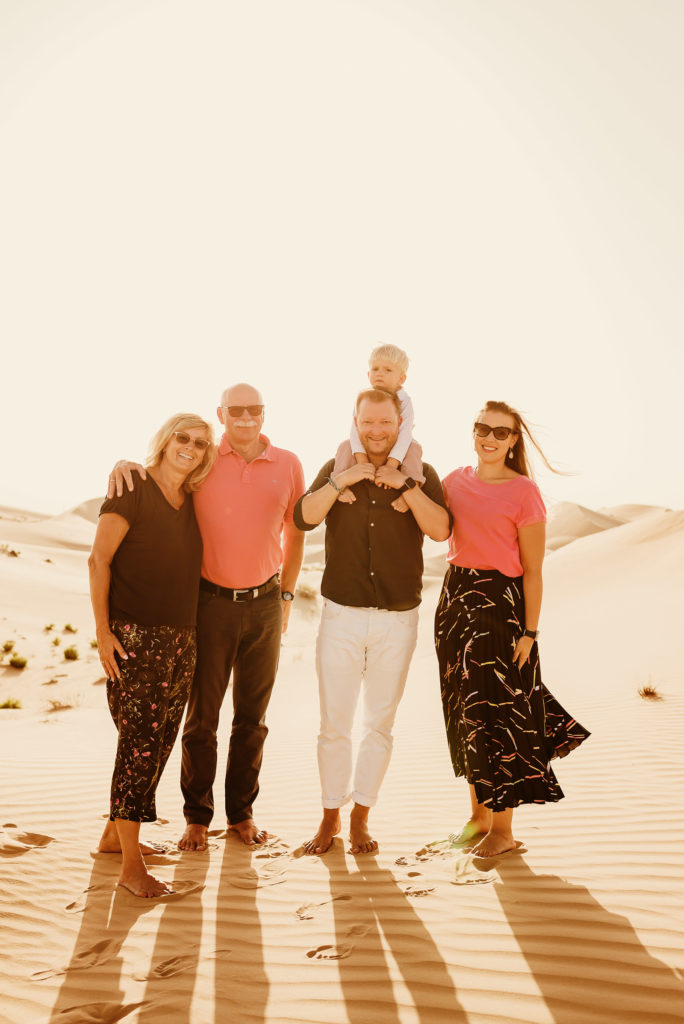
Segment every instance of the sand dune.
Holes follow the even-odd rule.
[[[589,509],[570,505],[557,512],[562,542],[547,558],[541,644],[544,681],[592,732],[591,739],[556,769],[568,799],[555,806],[522,808],[517,815],[521,851],[484,863],[457,852],[444,839],[467,817],[467,787],[453,780],[445,744],[431,634],[445,547],[428,545],[419,642],[397,723],[394,756],[374,818],[380,849],[377,858],[352,857],[341,837],[322,859],[299,855],[319,815],[315,746],[318,719],[314,653],[323,533],[312,536],[297,598],[271,708],[258,818],[275,836],[265,848],[250,853],[215,818],[207,854],[180,854],[174,844],[181,827],[178,747],[162,781],[157,802],[163,817],[145,831],[167,849],[155,856],[157,874],[173,880],[177,895],[158,902],[139,901],[115,887],[116,857],[92,854],[103,824],[115,737],[104,701],[87,594],[86,552],[92,537],[95,499],[55,518],[0,511],[0,542],[20,551],[18,558],[0,553],[0,644],[10,640],[30,661],[22,671],[0,662],[0,700],[21,699],[21,710],[0,710],[0,912],[0,1020],[5,1024],[203,1024],[210,1021],[327,1024],[675,1024],[684,1007],[684,887],[681,738],[684,724],[682,601],[684,597],[684,512],[653,508]],[[649,679],[664,699],[647,703],[636,692]],[[81,654],[75,663],[63,659],[69,643]],[[226,750],[228,722],[223,721],[219,743]],[[48,701],[73,707],[50,713]]]

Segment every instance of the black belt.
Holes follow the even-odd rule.
[[[220,586],[209,581],[204,578],[200,578],[200,588],[217,596],[221,596],[235,602],[244,602],[253,600],[271,591],[280,585],[279,575],[276,573],[264,583],[256,587],[234,589]]]

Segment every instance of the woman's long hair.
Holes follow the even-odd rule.
[[[514,471],[531,479],[534,477],[525,447],[525,436],[542,458],[544,464],[550,471],[559,475],[568,475],[551,465],[520,413],[505,402],[495,401],[487,401],[482,411],[503,413],[513,418],[514,422],[514,432],[519,435],[512,449],[513,458],[506,458],[506,465]]]
[[[151,440],[145,466],[154,467],[160,464],[167,444],[175,431],[186,431],[192,428],[205,428],[209,446],[205,451],[202,461],[186,478],[183,484],[184,490],[189,493],[197,490],[208,474],[216,458],[217,451],[214,441],[213,427],[197,414],[179,413],[170,417],[160,428]]]

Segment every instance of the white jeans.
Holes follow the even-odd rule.
[[[339,808],[350,800],[366,806],[374,806],[390,760],[393,742],[392,730],[398,705],[403,693],[411,658],[417,642],[418,608],[402,611],[344,606],[325,599],[317,642],[316,656],[321,714],[321,725],[318,741],[318,758],[323,808]],[[352,752],[351,733],[362,680],[365,682],[364,695],[363,733],[358,752],[352,790]]]

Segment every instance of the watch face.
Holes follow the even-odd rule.
[[[407,489],[411,489],[417,486],[416,482],[413,478],[409,477],[407,477],[405,481],[405,485],[404,485]]]
[[[288,602],[293,600],[294,596],[293,592],[285,591],[281,591],[281,599]]]

